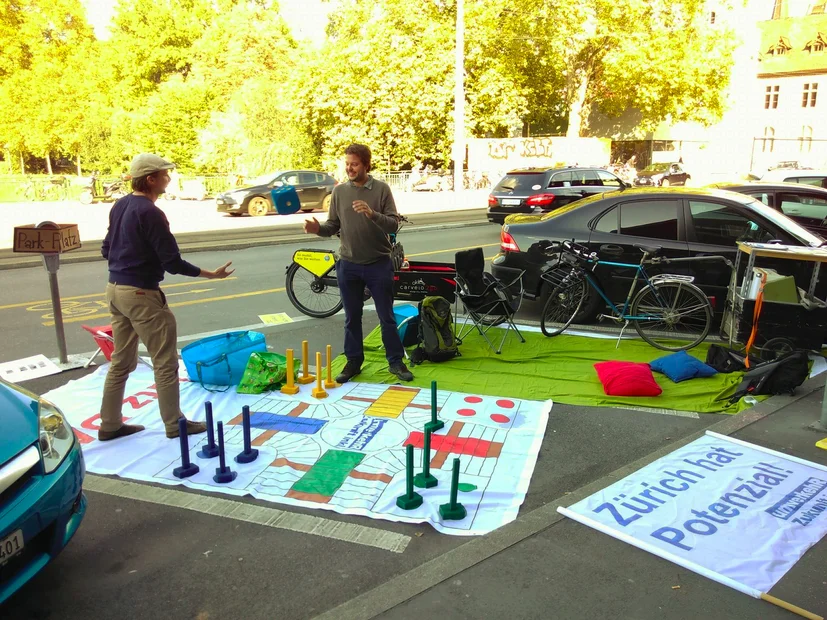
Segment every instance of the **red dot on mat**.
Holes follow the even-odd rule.
[[[496,401],[497,406],[503,408],[513,408],[514,406],[514,402],[510,400],[501,399]]]
[[[500,423],[506,423],[510,422],[510,418],[504,415],[500,414],[493,414],[489,417],[495,422]]]
[[[476,415],[476,411],[472,409],[458,409],[457,413],[462,416],[472,416]]]
[[[473,396],[468,396],[464,399],[466,403],[471,403],[473,404],[482,402],[482,398],[481,397]]]

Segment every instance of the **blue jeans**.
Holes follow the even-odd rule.
[[[365,286],[370,291],[380,323],[382,339],[386,352],[386,357],[390,365],[401,362],[404,352],[393,311],[393,299],[394,275],[392,263],[389,257],[371,264],[363,265],[341,260],[336,262],[336,274],[345,312],[345,329],[344,352],[347,359],[360,365],[364,360],[362,323]]]

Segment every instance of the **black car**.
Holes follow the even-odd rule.
[[[683,168],[682,163],[656,163],[648,166],[638,173],[634,183],[635,186],[652,186],[667,187],[671,185],[684,185],[692,178]]]
[[[620,178],[604,169],[583,167],[560,167],[556,168],[530,168],[514,170],[506,174],[493,189],[488,199],[488,221],[502,224],[509,214],[526,214],[548,212],[585,197],[627,187]]]
[[[262,216],[276,212],[271,195],[271,189],[284,185],[294,186],[299,196],[302,212],[309,212],[321,207],[326,212],[329,208],[330,198],[333,188],[337,183],[335,179],[326,173],[303,170],[292,170],[270,173],[251,180],[248,186],[219,194],[216,198],[217,211],[237,216],[247,213],[252,216]]]
[[[737,242],[744,240],[758,242],[778,241],[785,244],[816,247],[826,242],[786,216],[749,196],[721,190],[697,189],[630,189],[585,199],[543,216],[536,222],[505,225],[501,232],[501,251],[492,262],[492,274],[505,279],[512,275],[514,269],[525,270],[524,282],[527,298],[536,299],[548,293],[540,273],[556,266],[556,262],[528,250],[535,242],[572,240],[587,246],[603,260],[638,264],[642,254],[635,244],[657,245],[662,248],[661,255],[668,257],[723,255],[734,262]],[[709,297],[716,311],[722,312],[732,271],[722,262],[676,263],[663,267],[667,272],[695,276],[695,282]],[[610,299],[621,303],[626,298],[635,272],[630,269],[599,265],[594,272]],[[579,321],[595,318],[602,306],[601,299],[592,293],[579,317]],[[802,262],[795,267],[796,284],[804,289],[808,288],[812,267]],[[781,261],[778,267],[783,274],[789,271],[791,261]],[[650,275],[659,273],[659,268],[646,268]],[[768,260],[767,267],[775,267]]]
[[[754,182],[752,183],[719,183],[710,185],[709,187],[733,191],[751,196],[771,207],[783,213],[812,232],[827,238],[827,189],[810,185],[795,183],[774,183]]]

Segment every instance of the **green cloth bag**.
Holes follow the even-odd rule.
[[[248,394],[260,394],[278,389],[285,383],[287,375],[287,366],[286,357],[277,353],[269,352],[253,352],[250,356],[242,378],[237,388],[237,393]],[[294,364],[294,371],[301,365],[297,359]]]

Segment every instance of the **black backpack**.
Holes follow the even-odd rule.
[[[800,386],[809,375],[809,361],[807,353],[803,351],[793,351],[774,360],[757,365],[746,372],[734,395],[730,398],[730,402],[735,402],[745,395],[762,395],[793,394],[796,387]]]
[[[418,305],[419,315],[418,335],[420,344],[411,356],[411,362],[415,365],[425,361],[439,362],[448,360],[460,355],[453,329],[453,320],[450,302],[440,296],[430,296],[423,299]]]
[[[746,369],[745,362],[745,355],[728,348],[714,344],[709,347],[707,354],[705,363],[721,373],[727,373],[743,371]],[[750,365],[756,365],[761,362],[751,356],[750,361]]]

